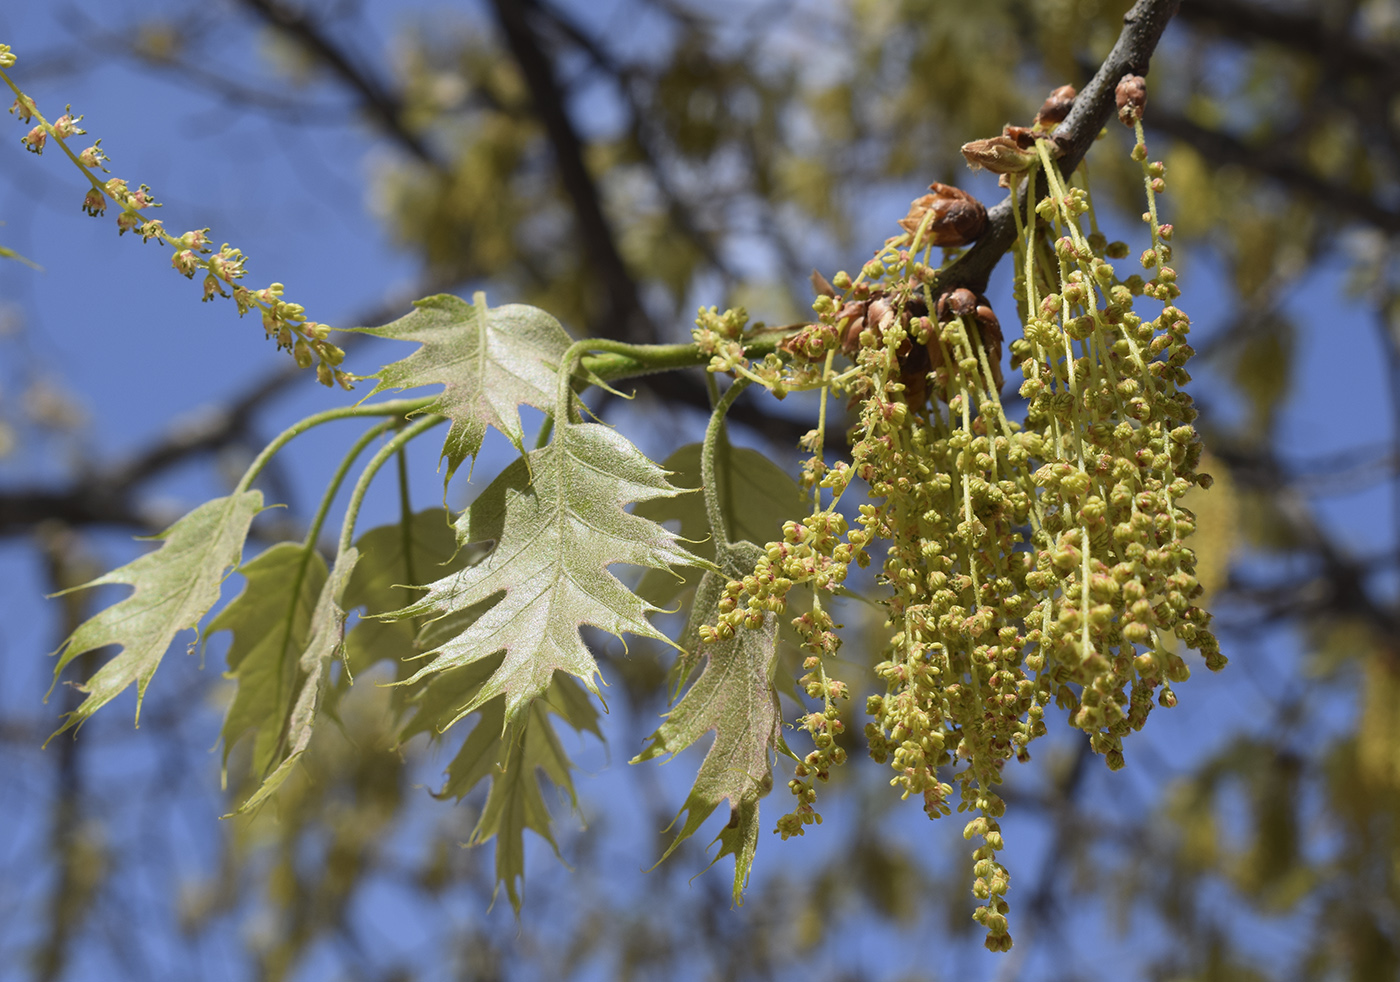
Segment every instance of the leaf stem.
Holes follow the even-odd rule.
[[[341,419],[378,416],[394,416],[403,418],[433,402],[436,397],[422,397],[331,409],[302,419],[275,437],[258,455],[244,473],[233,493],[240,493],[248,489],[261,471],[278,451],[295,437],[319,425]]]
[[[701,472],[707,515],[718,553],[730,544],[719,495],[715,461],[718,444],[724,428],[724,417],[736,399],[751,382],[746,378],[740,377],[733,382],[716,404],[706,430],[701,457]]]
[[[413,439],[430,429],[446,421],[446,416],[428,415],[403,429],[385,444],[368,463],[358,478],[345,512],[337,551],[337,555],[343,554],[351,547],[355,523],[365,494],[374,476],[387,460]]]
[[[561,377],[573,377],[576,368],[603,382],[619,381],[643,375],[709,364],[711,356],[694,344],[639,345],[604,339],[582,339],[567,350],[560,364]],[[744,341],[745,357],[762,357],[777,350],[781,341],[806,325],[793,325],[791,329],[762,331],[757,337]]]
[[[395,424],[392,420],[386,420],[371,428],[362,435],[345,455],[327,486],[304,539],[304,548],[309,552],[314,547],[334,499],[351,467],[366,446]]]

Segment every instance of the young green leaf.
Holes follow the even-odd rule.
[[[781,537],[781,524],[790,519],[798,519],[807,514],[811,503],[788,473],[757,451],[733,446],[726,438],[719,439],[715,463],[719,497],[731,541],[747,540],[761,545]],[[679,533],[703,559],[713,560],[716,555],[702,494],[690,494],[638,504],[633,513],[657,522],[678,519],[680,523]],[[678,448],[661,466],[672,473],[669,481],[679,489],[701,488],[701,443],[694,443]],[[692,584],[697,574],[689,573],[684,580],[663,571],[648,571],[642,576],[636,592],[657,606],[668,606],[683,589]]]
[[[458,719],[504,692],[506,724],[516,721],[531,701],[548,690],[556,670],[575,675],[596,695],[597,666],[578,632],[585,623],[619,636],[624,632],[660,640],[665,638],[645,617],[654,607],[627,590],[607,568],[616,562],[658,568],[700,564],[664,527],[624,510],[626,503],[676,495],[662,471],[616,431],[600,424],[583,423],[560,426],[552,443],[507,467],[458,521],[458,538],[464,543],[494,540],[497,547],[481,563],[433,582],[422,599],[388,617],[446,617],[500,593],[502,598],[466,627],[428,652],[434,658],[408,682],[505,652],[503,663],[458,712]]]
[[[422,347],[407,357],[383,368],[373,377],[379,380],[371,396],[382,391],[441,384],[445,387],[440,396],[422,411],[448,417],[452,422],[441,454],[448,462],[445,480],[449,480],[462,461],[478,452],[488,426],[499,430],[523,453],[523,432],[517,406],[526,404],[547,412],[552,410],[557,389],[556,372],[561,357],[572,341],[555,317],[525,304],[488,308],[485,293],[477,292],[470,303],[446,293],[418,301],[413,312],[383,327],[357,329],[378,337],[420,342]]]
[[[200,506],[155,538],[165,540],[159,549],[73,590],[108,584],[126,584],[135,588],[132,594],[81,624],[63,644],[55,671],[55,682],[67,664],[83,653],[115,644],[123,650],[78,688],[88,696],[66,719],[55,735],[83,722],[135,681],[138,695],[137,722],[144,693],[164,654],[179,631],[196,628],[200,620],[219,598],[222,581],[230,568],[238,563],[251,521],[262,508],[262,494],[254,490],[216,499]]]
[[[269,798],[283,782],[309,745],[317,715],[328,681],[331,661],[342,648],[345,612],[341,604],[345,587],[358,559],[358,552],[353,547],[340,555],[322,587],[310,620],[310,636],[298,660],[299,686],[289,712],[279,727],[280,738],[277,747],[278,765],[255,792],[237,811],[243,813],[253,810]]]
[[[504,884],[513,908],[518,914],[521,904],[520,886],[524,875],[523,832],[527,827],[548,841],[558,856],[558,847],[553,837],[549,813],[542,796],[536,770],[541,768],[554,784],[568,791],[571,802],[576,802],[570,772],[572,765],[560,744],[546,713],[546,700],[536,699],[528,708],[524,722],[504,746],[504,754],[494,766],[492,786],[480,819],[467,844],[475,845],[494,837],[496,841],[495,861],[497,886]],[[484,711],[477,729],[489,727],[488,732],[500,733],[502,710],[491,713]],[[499,706],[502,700],[496,700],[490,706]]]
[[[721,847],[714,861],[731,854],[735,856],[734,903],[741,904],[758,839],[758,800],[772,787],[772,755],[779,741],[782,718],[773,680],[777,662],[777,617],[770,612],[757,630],[742,629],[731,638],[712,642],[703,649],[708,660],[701,675],[652,736],[650,745],[631,762],[636,763],[662,755],[679,753],[713,729],[716,735],[681,811],[687,818],[663,855],[662,862],[711,815],[722,799],[730,801],[730,821],[716,838]]]
[[[246,581],[245,589],[208,624],[208,634],[227,629],[234,633],[227,653],[228,677],[237,680],[237,692],[228,710],[222,731],[224,767],[235,744],[246,735],[253,734],[252,773],[260,782],[277,763],[284,721],[289,713],[298,680],[300,659],[310,640],[313,613],[327,578],[327,567],[318,552],[302,543],[283,542],[273,546],[239,569]]]
[[[597,725],[597,712],[583,687],[573,678],[557,672],[548,693],[533,702],[522,723],[505,736],[505,698],[497,696],[479,709],[477,722],[447,768],[447,780],[438,795],[462,798],[484,778],[492,778],[487,804],[468,844],[478,844],[495,836],[497,886],[504,884],[517,914],[521,903],[519,884],[523,877],[523,831],[529,827],[557,848],[535,770],[539,768],[574,801],[575,795],[570,773],[572,766],[555,733],[550,715],[559,715],[578,732],[589,731],[602,738]],[[500,655],[434,675],[415,699],[415,714],[402,731],[401,740],[426,731],[435,738],[459,716],[458,707],[470,702],[500,664]]]
[[[357,674],[381,659],[393,659],[401,666],[415,653],[415,626],[411,620],[386,621],[375,616],[409,605],[423,593],[419,585],[476,563],[488,550],[476,545],[459,549],[449,513],[445,508],[432,508],[413,514],[406,528],[402,521],[384,525],[365,532],[355,544],[361,558],[347,584],[343,600],[346,612],[362,607],[364,615],[345,636],[345,654],[348,665]]]

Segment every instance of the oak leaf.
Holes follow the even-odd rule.
[[[72,590],[107,584],[132,585],[135,592],[83,622],[63,644],[55,670],[55,681],[71,661],[83,653],[111,645],[120,645],[123,650],[77,688],[88,695],[54,735],[80,724],[134,682],[137,687],[137,720],[148,684],[177,633],[194,628],[219,598],[222,583],[230,568],[238,563],[252,518],[263,508],[261,492],[247,491],[205,502],[155,538],[164,540],[160,548]]]
[[[547,412],[554,408],[558,365],[572,340],[555,318],[538,308],[515,304],[490,309],[484,293],[478,291],[470,304],[456,296],[443,294],[415,301],[415,311],[383,327],[356,329],[377,337],[420,342],[421,347],[404,359],[384,367],[372,377],[379,381],[372,393],[441,384],[444,391],[421,412],[446,416],[452,421],[441,455],[447,459],[446,481],[467,457],[476,457],[488,427],[499,430],[523,453],[523,434],[518,407],[525,404]]]
[[[546,693],[557,670],[577,677],[597,696],[597,665],[578,632],[586,624],[619,636],[625,633],[665,640],[646,616],[656,608],[631,592],[608,569],[618,562],[657,569],[704,564],[680,545],[677,536],[655,522],[624,510],[627,504],[676,495],[664,472],[616,431],[597,423],[568,423],[557,429],[553,442],[508,466],[457,521],[458,540],[465,544],[494,540],[496,548],[480,563],[428,584],[426,597],[386,617],[448,618],[499,594],[500,599],[427,653],[432,660],[405,683],[505,652],[500,666],[459,709],[457,720],[504,693],[504,724],[516,722],[532,700]]]

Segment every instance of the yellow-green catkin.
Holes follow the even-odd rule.
[[[887,634],[875,669],[886,689],[867,698],[869,753],[895,771],[890,782],[934,817],[969,810],[977,909],[989,949],[1008,949],[1008,870],[997,861],[1005,804],[996,792],[1008,759],[1028,760],[1051,704],[1059,706],[1113,769],[1123,766],[1122,738],[1143,725],[1154,701],[1169,707],[1189,670],[1168,635],[1199,651],[1213,670],[1225,664],[1202,607],[1189,538],[1195,521],[1180,499],[1208,477],[1195,473],[1201,452],[1187,375],[1189,318],[1173,303],[1180,292],[1170,265],[1170,226],[1158,224],[1155,196],[1145,217],[1152,228],[1151,281],[1115,269],[1128,248],[1099,234],[1087,188],[1070,185],[1042,140],[1035,167],[1018,179],[1031,182],[1027,214],[1017,216],[1016,294],[1025,330],[1010,347],[1028,406],[1024,424],[1007,419],[1000,400],[1000,332],[985,300],[965,290],[941,292],[919,229],[891,239],[854,279],[841,272],[813,306],[819,318],[785,346],[797,365],[781,384],[853,396],[860,415],[851,432],[851,460],[828,465],[823,455],[825,420],[803,442],[812,455],[802,475],[815,503],[808,518],[788,524],[750,575],[729,585],[714,636],[732,634],[771,611],[784,612],[793,585],[809,585],[818,601],[792,621],[808,649],[802,686],[822,707],[799,720],[814,742],[789,785],[798,803],[776,830],[786,837],[817,821],[815,785],[843,760],[837,704],[847,690],[827,673],[841,639],[820,597],[844,583],[850,564],[878,563],[887,595]],[[836,505],[856,475],[870,487],[851,528]],[[1166,190],[1161,164],[1147,163],[1140,136],[1135,150],[1150,197]],[[1150,321],[1136,308],[1144,295],[1163,304]],[[849,357],[851,367],[832,371],[835,356]]]

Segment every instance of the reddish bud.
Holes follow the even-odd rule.
[[[1034,151],[1036,138],[1043,137],[1044,133],[1038,133],[1032,128],[1006,124],[1003,130],[1003,136],[1013,141],[1019,149],[1027,151]]]
[[[931,194],[924,195],[912,202],[909,213],[899,223],[904,230],[912,235],[917,233],[921,225],[925,228],[919,244],[952,247],[967,245],[976,240],[985,229],[987,220],[986,209],[977,199],[956,187],[936,182],[930,185]]]
[[[980,341],[986,352],[988,365],[992,373],[991,382],[998,391],[1004,383],[1004,377],[1000,363],[1003,343],[1003,336],[998,319],[986,297],[965,288],[957,288],[943,295],[937,303],[937,312],[940,322],[946,322],[957,317],[962,317],[977,325]],[[931,358],[935,357],[936,341],[930,343],[929,351]]]
[[[1070,85],[1063,85],[1053,90],[1042,105],[1036,117],[1035,124],[1040,127],[1046,127],[1063,121],[1069,113],[1077,94],[1076,89]]]
[[[1142,119],[1145,108],[1146,98],[1145,80],[1141,76],[1129,74],[1123,77],[1118,84],[1115,91],[1119,120],[1130,127],[1136,122]]]
[[[974,292],[965,288],[957,288],[943,295],[938,301],[936,307],[940,322],[945,322],[959,316],[972,316],[976,310],[978,297]]]

